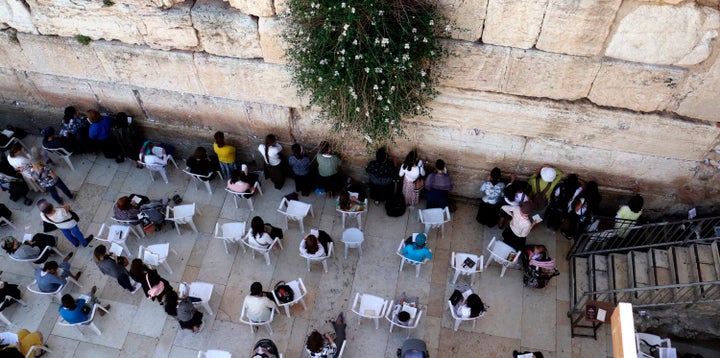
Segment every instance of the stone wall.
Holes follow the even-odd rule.
[[[456,195],[476,198],[480,182],[494,166],[526,176],[542,163],[554,163],[563,170],[599,180],[603,191],[625,196],[636,187],[649,198],[649,206],[682,208],[696,204],[712,204],[718,188],[716,149],[720,132],[720,58],[717,40],[720,23],[720,1],[522,0],[439,0],[456,28],[446,43],[455,54],[444,63],[441,95],[432,103],[433,118],[407,119],[407,140],[400,140],[390,152],[401,158],[409,148],[418,147],[423,158],[444,158],[456,179]],[[131,113],[151,138],[172,136],[185,153],[198,144],[208,145],[215,130],[228,132],[232,141],[239,146],[245,160],[253,160],[258,138],[271,131],[287,142],[299,141],[311,148],[327,136],[327,127],[314,121],[315,111],[303,109],[304,101],[296,95],[284,65],[282,33],[285,25],[277,14],[286,8],[283,0],[222,1],[218,0],[118,0],[108,7],[98,0],[0,0],[0,99],[3,110],[22,111],[32,119],[29,130],[55,123],[65,105]],[[344,140],[340,146],[347,172],[364,179],[363,168],[369,156],[362,144]],[[79,34],[93,39],[89,45],[82,45],[73,38]],[[702,163],[708,158],[714,166]]]

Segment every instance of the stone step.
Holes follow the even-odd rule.
[[[572,257],[572,270],[574,277],[571,277],[574,283],[572,295],[573,305],[576,305],[584,293],[590,291],[590,287],[588,277],[588,259],[580,257]]]
[[[669,255],[671,258],[672,265],[670,265],[670,272],[674,283],[683,284],[694,282],[697,280],[690,253],[690,249],[687,247],[671,247],[669,250]]]
[[[650,271],[650,284],[656,286],[670,285],[674,283],[670,271],[668,252],[664,250],[652,249],[648,253],[648,259]]]
[[[611,273],[609,273],[611,280],[611,289],[619,290],[629,288],[628,281],[628,255],[624,254],[618,254],[614,253],[609,256]],[[616,294],[615,298],[616,302],[621,301],[629,301],[629,293],[622,293],[620,294]]]
[[[647,253],[632,251],[628,253],[629,270],[628,271],[628,280],[631,287],[635,288],[646,287],[650,285],[650,280],[648,272],[648,258]]]
[[[593,255],[590,260],[591,268],[591,283],[593,291],[605,291],[609,289],[610,285],[609,281],[608,268],[608,260],[606,256],[598,255]]]
[[[715,260],[712,253],[713,247],[710,245],[696,244],[692,246],[696,268],[698,271],[698,277],[701,282],[713,281],[718,280],[718,274],[716,269]]]

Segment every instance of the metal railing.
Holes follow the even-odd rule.
[[[707,243],[720,239],[720,217],[711,217],[671,222],[664,222],[641,225],[631,225],[620,228],[583,233],[577,237],[567,255],[567,260],[576,255],[584,257],[594,254],[607,254],[613,252],[659,248],[696,243]]]

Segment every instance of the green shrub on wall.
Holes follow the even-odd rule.
[[[447,52],[438,38],[445,36],[450,29],[447,20],[439,14],[433,0],[345,0],[288,0],[288,11],[285,15],[288,27],[284,37],[288,44],[286,56],[293,75],[293,84],[298,87],[300,95],[307,96],[311,105],[321,109],[320,118],[330,122],[334,131],[360,136],[370,144],[374,142],[386,143],[403,134],[402,117],[429,116],[427,104],[437,93],[437,69]]]

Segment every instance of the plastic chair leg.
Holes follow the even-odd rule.
[[[327,261],[325,260],[323,261],[322,261],[324,272],[326,273],[328,272]]]
[[[455,331],[457,331],[461,322],[461,320],[457,319],[455,319],[454,330]]]
[[[98,335],[102,335],[102,333],[94,323],[95,322],[91,322],[88,326]]]
[[[173,271],[167,262],[168,261],[163,261],[161,264],[162,266],[166,268],[169,273],[172,274],[173,272]]]
[[[452,284],[454,285],[456,282],[459,276],[460,272],[460,271],[456,269],[453,277]],[[471,285],[472,287],[472,284]]]
[[[202,304],[204,308],[209,315],[214,315],[213,311],[210,306],[208,301],[202,301]]]
[[[212,195],[212,190],[209,179],[208,181],[203,181],[204,184],[208,192]],[[196,191],[197,189],[197,182],[196,184]]]
[[[7,326],[11,326],[12,324],[10,320],[2,313],[0,311],[0,321],[4,322]]]

